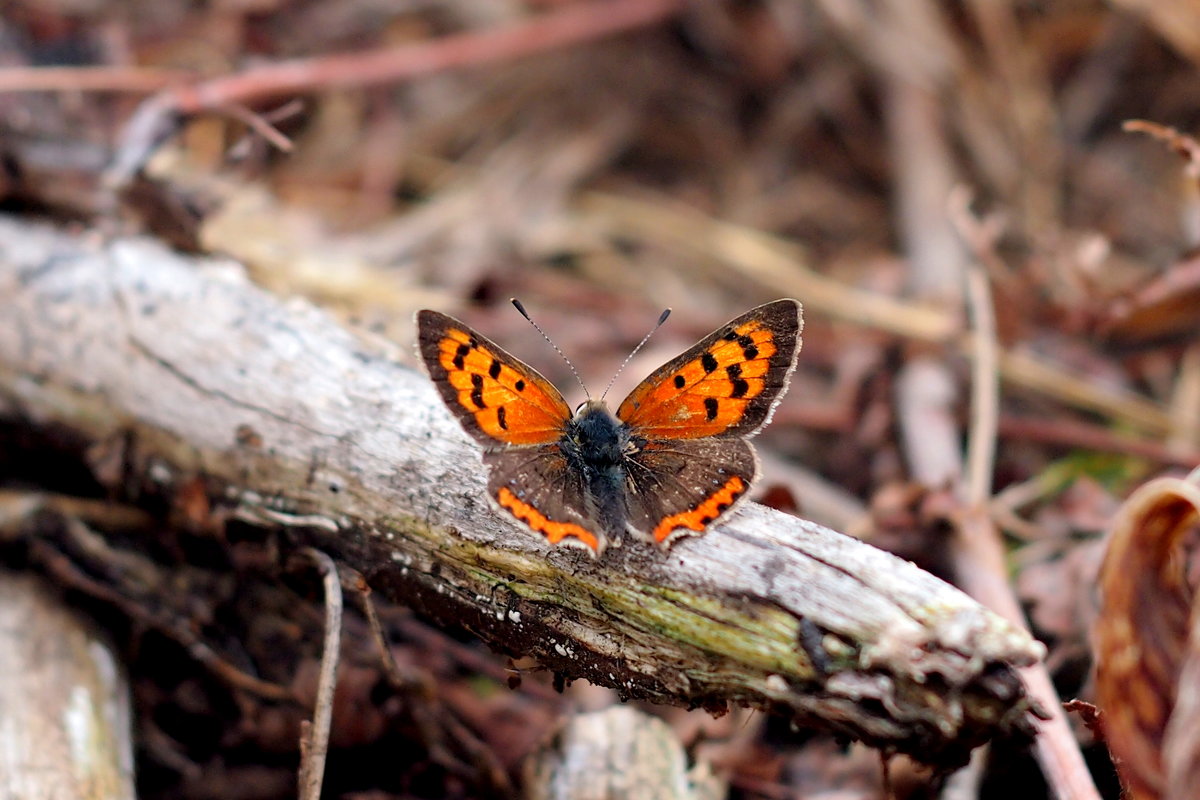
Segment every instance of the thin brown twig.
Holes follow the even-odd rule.
[[[1112,431],[1097,425],[1060,417],[1049,419],[1037,419],[1007,415],[1001,415],[998,431],[1001,438],[1091,450],[1103,453],[1111,453],[1147,459],[1163,465],[1180,467],[1189,469],[1200,463],[1200,452],[1193,449],[1177,452],[1164,443],[1136,437]]]
[[[301,741],[301,759],[298,782],[298,796],[303,800],[319,800],[328,750],[337,669],[339,661],[343,606],[343,599],[337,567],[329,556],[316,548],[307,547],[300,552],[315,564],[322,575],[325,606],[325,631],[317,692],[312,723],[304,726]]]
[[[450,70],[512,60],[654,24],[682,8],[683,0],[614,0],[571,4],[560,10],[509,26],[454,35],[400,47],[281,62],[173,90],[177,111],[187,114],[217,108],[230,103],[248,103],[280,95],[324,89],[377,85]]]
[[[390,647],[372,597],[370,587],[363,575],[344,566],[341,571],[342,588],[358,600],[358,605],[366,620],[374,643],[380,658],[380,665],[394,687],[407,692],[417,692],[427,697],[433,694],[429,681],[405,674],[396,661]]]
[[[1166,144],[1170,147],[1187,162],[1189,174],[1195,177],[1200,175],[1200,143],[1194,138],[1181,132],[1175,128],[1146,120],[1138,119],[1128,119],[1122,125],[1122,131],[1142,133]]]
[[[296,117],[304,108],[305,104],[302,99],[296,98],[275,109],[260,114],[240,106],[236,107],[234,114],[244,111],[247,116],[244,121],[253,132],[257,133],[265,140],[273,144],[282,152],[292,152],[293,142],[276,127],[279,122]],[[229,148],[228,155],[231,160],[239,160],[245,157],[255,139],[248,134],[242,137]]]
[[[11,67],[0,69],[0,92],[122,92],[143,93],[156,92],[170,86],[197,79],[196,73],[190,71],[132,67],[91,66],[87,67]]]
[[[244,672],[221,657],[200,639],[188,624],[168,619],[162,612],[152,613],[133,599],[127,597],[107,585],[88,576],[68,557],[44,540],[36,539],[30,543],[31,553],[62,585],[76,589],[119,608],[131,618],[167,635],[186,649],[191,656],[231,686],[268,700],[295,702],[297,698],[289,688],[265,681]]]
[[[1165,144],[1184,160],[1184,173],[1188,179],[1181,206],[1183,231],[1189,247],[1195,248],[1200,237],[1200,141],[1174,128],[1150,121],[1139,119],[1128,119],[1122,125],[1122,131],[1141,133],[1149,136]]]
[[[950,215],[975,257],[967,272],[967,304],[973,332],[972,417],[968,445],[971,461],[963,493],[965,502],[954,553],[960,585],[970,595],[1025,630],[1029,627],[1008,579],[1003,543],[988,509],[999,407],[998,352],[994,312],[984,262],[995,258],[994,238],[987,226],[970,214],[968,193],[959,190],[951,198]],[[1030,694],[1042,704],[1050,717],[1040,723],[1036,746],[1037,760],[1055,796],[1064,800],[1101,800],[1068,722],[1044,662],[1021,669]]]
[[[272,124],[267,117],[239,104],[232,104],[220,109],[226,114],[242,122],[265,140],[282,152],[289,153],[293,150],[293,142]]]
[[[1029,352],[1009,349],[1000,353],[1000,369],[1009,386],[1048,396],[1063,404],[1109,417],[1116,423],[1150,434],[1161,434],[1170,430],[1170,418],[1166,410],[1153,401],[1126,388],[1109,386],[1100,391],[1094,382],[1072,372],[1070,368],[1041,358]]]
[[[435,716],[426,710],[437,692],[431,678],[423,674],[406,674],[396,661],[389,645],[367,583],[361,574],[345,566],[341,570],[342,587],[358,599],[379,653],[383,669],[396,689],[408,694],[410,701],[410,713],[426,744],[432,760],[456,774],[467,774],[463,767],[469,764],[478,774],[478,778],[486,781],[502,795],[510,794],[511,786],[503,767],[491,749],[452,713],[443,712]],[[442,742],[448,740],[466,757],[458,760]]]
[[[963,187],[959,187],[951,193],[949,217],[961,236],[974,249],[976,257],[968,260],[965,267],[966,301],[971,328],[972,354],[970,417],[967,445],[967,462],[963,486],[965,503],[972,508],[986,506],[991,494],[998,426],[1000,382],[996,321],[991,290],[980,254],[990,250],[991,239],[969,211],[970,193]]]
[[[753,280],[785,295],[803,297],[805,309],[921,341],[945,342],[957,334],[960,327],[954,316],[937,307],[906,302],[877,292],[859,289],[821,274],[812,268],[802,247],[782,237],[709,216],[668,201],[650,201],[602,192],[586,193],[578,204],[591,221],[619,235],[644,238],[707,259],[718,259]]]
[[[684,0],[614,0],[576,3],[513,25],[446,36],[398,47],[286,61],[256,67],[202,82],[169,88],[145,100],[127,124],[105,183],[119,188],[137,173],[156,147],[173,133],[178,120],[189,115],[246,106],[277,97],[323,90],[384,84],[441,72],[513,60],[651,25],[674,15],[685,5]]]

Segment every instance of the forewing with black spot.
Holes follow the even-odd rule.
[[[555,442],[560,438],[571,412],[558,390],[536,371],[460,321],[436,311],[422,310],[417,315],[419,352],[433,382],[447,405],[467,432],[483,443],[493,445],[534,445]]]
[[[760,306],[725,324],[684,353],[656,370],[623,401],[615,415],[633,429],[636,435],[649,439],[696,439],[708,437],[751,436],[764,425],[787,386],[801,343],[802,316],[799,302],[785,298]]]

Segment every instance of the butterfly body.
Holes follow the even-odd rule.
[[[630,433],[629,427],[615,418],[602,400],[588,400],[567,423],[559,445],[565,459],[567,469],[581,474],[586,506],[609,537],[619,536],[625,529],[625,510],[622,494],[627,478],[626,461],[639,446]]]
[[[484,461],[489,470],[488,496],[502,510],[553,543],[584,546],[595,555],[627,534],[666,546],[680,534],[698,534],[741,502],[758,472],[757,456],[747,440],[765,424],[787,385],[800,345],[801,309],[795,300],[779,300],[756,308],[731,321],[650,375],[612,413],[602,399],[589,399],[572,414],[559,392],[540,374],[458,320],[430,310],[417,313],[419,352],[445,403],[468,432],[484,445]]]

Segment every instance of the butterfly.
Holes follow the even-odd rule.
[[[595,556],[627,534],[666,547],[683,535],[700,534],[742,502],[759,471],[758,457],[748,440],[766,424],[786,389],[801,346],[802,313],[799,301],[784,298],[754,308],[725,324],[652,373],[611,413],[603,399],[588,399],[573,413],[560,392],[539,373],[465,324],[438,311],[417,312],[418,350],[435,387],[464,430],[484,446],[483,460],[489,472],[488,495],[498,508],[553,543],[585,547]]]

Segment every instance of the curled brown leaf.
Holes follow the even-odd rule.
[[[1186,479],[1158,478],[1137,490],[1116,515],[1100,579],[1104,605],[1094,633],[1098,701],[1104,715],[1104,731],[1130,800],[1194,797],[1200,741],[1197,736],[1200,709],[1194,697],[1200,670],[1200,632],[1192,621],[1194,592],[1187,579],[1185,550],[1200,515],[1200,469]]]

